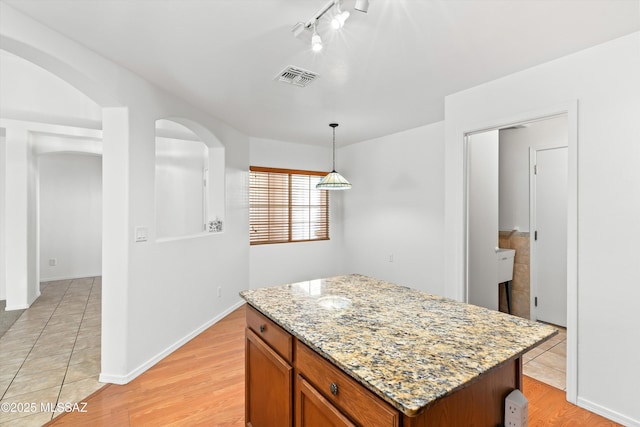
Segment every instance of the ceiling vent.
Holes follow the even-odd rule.
[[[302,68],[292,66],[288,66],[280,72],[275,78],[277,80],[281,82],[288,83],[297,86],[302,87],[306,86],[315,80],[318,76],[318,74],[314,72],[302,69]]]

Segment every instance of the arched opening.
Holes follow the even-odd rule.
[[[222,232],[225,212],[224,199],[224,178],[225,174],[224,147],[211,133],[193,125],[191,121],[176,119],[162,119],[156,121],[155,174],[155,203],[157,236],[158,240],[178,238],[206,233],[215,233]],[[198,129],[198,135],[191,127]]]
[[[7,398],[30,392],[57,388],[58,392],[52,398],[54,402],[79,391],[90,392],[103,386],[97,380],[101,367],[101,349],[102,201],[102,139],[101,122],[102,108],[86,95],[50,71],[16,54],[0,49],[1,86],[0,125],[5,130],[0,141],[0,176],[0,190],[1,229],[0,269],[10,275],[2,275],[0,300],[6,298],[7,306],[27,309],[28,316],[20,316],[3,337],[4,349],[15,347],[14,358],[3,361],[3,366],[12,376],[11,381],[0,384],[0,393]],[[25,385],[25,378],[39,378],[34,384]],[[14,277],[26,277],[21,282]]]

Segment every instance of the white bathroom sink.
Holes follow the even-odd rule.
[[[515,254],[515,249],[496,248],[497,265],[498,283],[510,281],[513,279],[513,270]]]

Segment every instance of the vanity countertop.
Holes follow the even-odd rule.
[[[557,330],[550,326],[499,312],[437,296],[361,275],[354,274],[244,291],[239,294],[251,305],[369,389],[408,416],[417,414],[436,401],[471,383],[484,373],[521,355],[556,334]]]

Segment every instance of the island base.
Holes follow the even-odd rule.
[[[251,427],[293,427],[322,426],[345,427],[350,426],[387,427],[468,426],[498,426],[503,424],[505,399],[510,392],[522,387],[522,357],[513,358],[490,370],[448,395],[438,399],[418,413],[408,413],[386,401],[350,377],[336,366],[297,339],[252,307],[247,306],[246,352],[246,426]]]
[[[465,425],[494,426],[503,425],[505,399],[509,393],[515,389],[522,389],[522,359],[518,358],[507,362],[481,376],[478,380],[459,390],[437,401],[415,417],[404,415],[402,427],[420,427],[446,425],[459,426]]]

